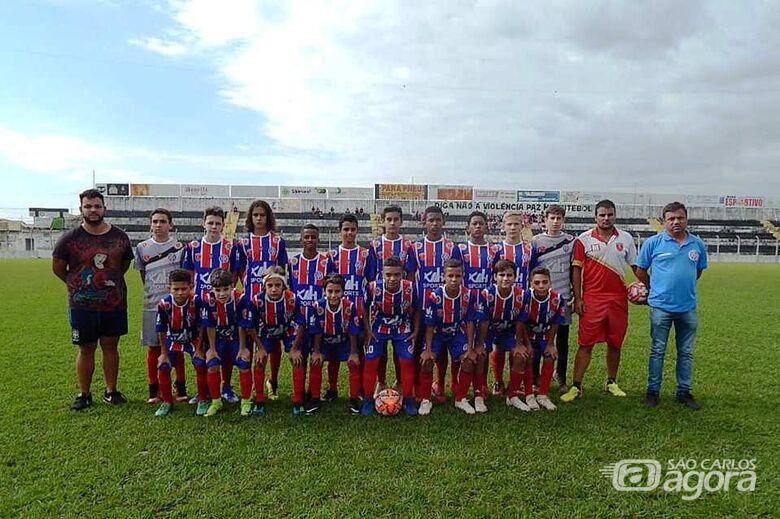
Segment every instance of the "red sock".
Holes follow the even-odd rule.
[[[259,363],[255,366],[254,373],[255,401],[258,403],[264,401],[265,375],[264,366]]]
[[[210,395],[212,400],[220,399],[220,386],[221,378],[219,369],[207,372],[207,381]]]
[[[469,388],[472,382],[474,376],[474,372],[466,372],[461,370],[458,375],[457,384],[455,392],[455,397],[456,401],[462,400],[467,396]]]
[[[418,397],[423,400],[431,400],[432,394],[433,372],[429,372],[424,369],[420,369],[419,376],[419,382],[417,394]]]
[[[199,400],[207,400],[210,392],[208,384],[207,370],[206,366],[200,365],[202,366],[195,366],[196,379],[196,383],[198,390],[198,394]]]
[[[252,376],[251,371],[247,369],[239,370],[240,391],[242,400],[251,399],[252,383]]]
[[[551,382],[554,369],[554,363],[551,361],[543,361],[541,371],[540,378],[539,395],[548,395],[549,387]]]
[[[495,345],[491,353],[491,366],[493,374],[494,380],[499,383],[503,385],[503,376],[505,361],[505,352],[497,345]]]
[[[373,394],[378,374],[378,370],[381,358],[366,359],[365,360],[363,372],[363,389],[365,398],[370,398]]]
[[[309,369],[309,392],[313,399],[317,399],[321,397],[322,375],[322,363],[317,364],[311,363]]]
[[[161,369],[158,373],[158,378],[160,386],[160,394],[163,401],[167,403],[173,403],[171,382],[170,371],[169,369]]]
[[[328,389],[332,391],[336,391],[338,386],[338,379],[340,364],[340,360],[337,358],[333,358],[328,360]]]
[[[510,374],[508,392],[508,397],[513,397],[518,395],[520,391],[520,385],[524,375],[524,373],[520,372],[510,369]]]
[[[436,360],[436,380],[438,383],[443,394],[445,390],[445,386],[446,376],[448,365],[448,355],[446,347],[442,347],[442,349]]]
[[[386,378],[387,368],[387,353],[385,353],[379,360],[377,368],[377,375],[378,381],[382,386],[387,384]],[[373,394],[374,389],[372,386],[371,390],[371,394]]]
[[[403,371],[400,357],[394,354],[393,357],[394,366],[396,379],[399,383],[402,381]]]
[[[533,372],[533,361],[529,358],[526,362],[526,364],[524,377],[525,395],[533,395]]]
[[[359,363],[355,364],[351,363],[348,363],[349,379],[349,385],[350,399],[358,398],[360,391],[362,383],[362,379],[360,367]]]
[[[293,366],[292,370],[293,386],[293,399],[292,397],[293,404],[302,404],[304,398],[305,374],[305,365]]]
[[[157,368],[158,358],[161,352],[160,347],[149,347],[147,350],[146,362],[147,374],[147,380],[149,385],[153,384],[158,382],[158,377]]]
[[[458,379],[460,368],[460,361],[452,360],[450,365],[451,371],[451,378],[450,382],[451,387],[451,391],[455,394],[457,389],[458,383]],[[473,373],[472,376],[473,379]]]
[[[222,379],[227,386],[231,386],[233,368],[234,362],[232,358],[231,359],[229,354],[226,359],[222,359],[222,366],[221,370],[222,374]]]
[[[184,355],[177,355],[175,362],[175,378],[176,382],[180,383],[184,383],[186,379],[185,364],[185,360]]]
[[[273,340],[273,347],[269,355],[270,361],[271,372],[270,376],[270,380],[275,387],[278,382],[278,374],[280,369],[281,359],[281,340]],[[258,347],[263,347],[262,345],[258,345]]]
[[[400,373],[401,377],[400,379],[402,390],[402,394],[404,398],[415,396],[414,395],[415,362],[413,359],[399,359],[400,365]]]

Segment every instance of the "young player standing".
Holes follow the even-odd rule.
[[[567,385],[568,347],[571,314],[568,304],[572,301],[571,292],[571,264],[575,237],[561,230],[565,220],[565,209],[559,205],[554,204],[547,207],[544,212],[545,232],[535,235],[532,241],[537,251],[538,265],[546,268],[550,271],[552,288],[567,301],[564,316],[564,322],[559,324],[555,336],[556,340],[557,358],[555,373],[561,395],[568,390]],[[535,357],[534,362],[535,376],[539,376],[539,358]]]
[[[144,287],[142,324],[140,341],[142,346],[147,348],[146,362],[149,396],[147,403],[159,403],[158,359],[161,354],[160,345],[156,329],[157,306],[160,300],[169,293],[168,275],[174,270],[181,267],[185,246],[170,235],[173,225],[172,213],[165,208],[157,208],[150,214],[150,228],[152,237],[136,245],[134,265],[139,272]],[[184,357],[179,355],[175,366],[176,374],[176,401],[187,401],[185,381]]]
[[[263,200],[255,200],[249,206],[245,223],[246,235],[238,240],[233,249],[231,260],[231,267],[233,271],[239,273],[244,289],[244,295],[249,302],[260,292],[263,277],[267,268],[277,266],[287,269],[288,258],[285,240],[277,233],[275,216],[269,204]],[[281,344],[277,341],[270,355],[271,372],[269,379],[265,383],[269,399],[273,400],[277,399],[278,376],[281,360]]]

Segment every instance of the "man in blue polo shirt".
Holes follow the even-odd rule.
[[[657,406],[662,379],[663,363],[672,324],[675,329],[677,349],[677,362],[676,367],[677,389],[676,393],[678,402],[694,410],[701,408],[691,394],[692,366],[692,350],[698,322],[696,312],[696,282],[707,265],[707,248],[701,239],[687,231],[687,209],[681,202],[673,202],[666,205],[662,212],[664,232],[650,238],[643,244],[636,262],[636,275],[649,289],[651,347],[648,366],[648,384],[644,403],[651,407]]]

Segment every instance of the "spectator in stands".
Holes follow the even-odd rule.
[[[677,401],[693,410],[699,409],[700,405],[691,394],[692,372],[692,350],[698,322],[696,311],[696,283],[707,266],[707,247],[701,239],[687,231],[687,209],[681,202],[672,202],[664,207],[662,213],[664,231],[646,240],[641,248],[637,263],[636,277],[645,284],[649,290],[651,348],[648,365],[648,383],[644,403],[652,408],[658,405],[664,358],[672,325],[675,329],[677,351],[676,372],[677,384],[676,395]]]
[[[364,214],[364,210],[361,206],[361,208],[359,208],[359,214],[362,214],[360,215]]]
[[[106,387],[103,397],[104,402],[115,405],[125,403],[127,398],[117,389],[119,362],[118,344],[120,336],[127,334],[127,290],[124,278],[134,256],[129,238],[124,231],[104,220],[106,210],[103,196],[97,189],[89,189],[79,194],[80,210],[83,220],[81,225],[63,234],[58,241],[53,252],[52,268],[55,275],[66,284],[68,292],[70,325],[72,342],[79,347],[76,363],[76,369],[80,392],[71,406],[73,410],[83,410],[92,404],[91,385],[94,368],[96,346],[100,342]]]

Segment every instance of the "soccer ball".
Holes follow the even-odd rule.
[[[628,299],[631,303],[638,304],[643,304],[647,302],[648,291],[646,287],[643,282],[637,281],[633,281],[627,288],[628,295]]]
[[[400,412],[402,405],[402,398],[398,391],[392,388],[386,388],[379,392],[375,400],[375,408],[378,413],[383,416],[394,416]]]

